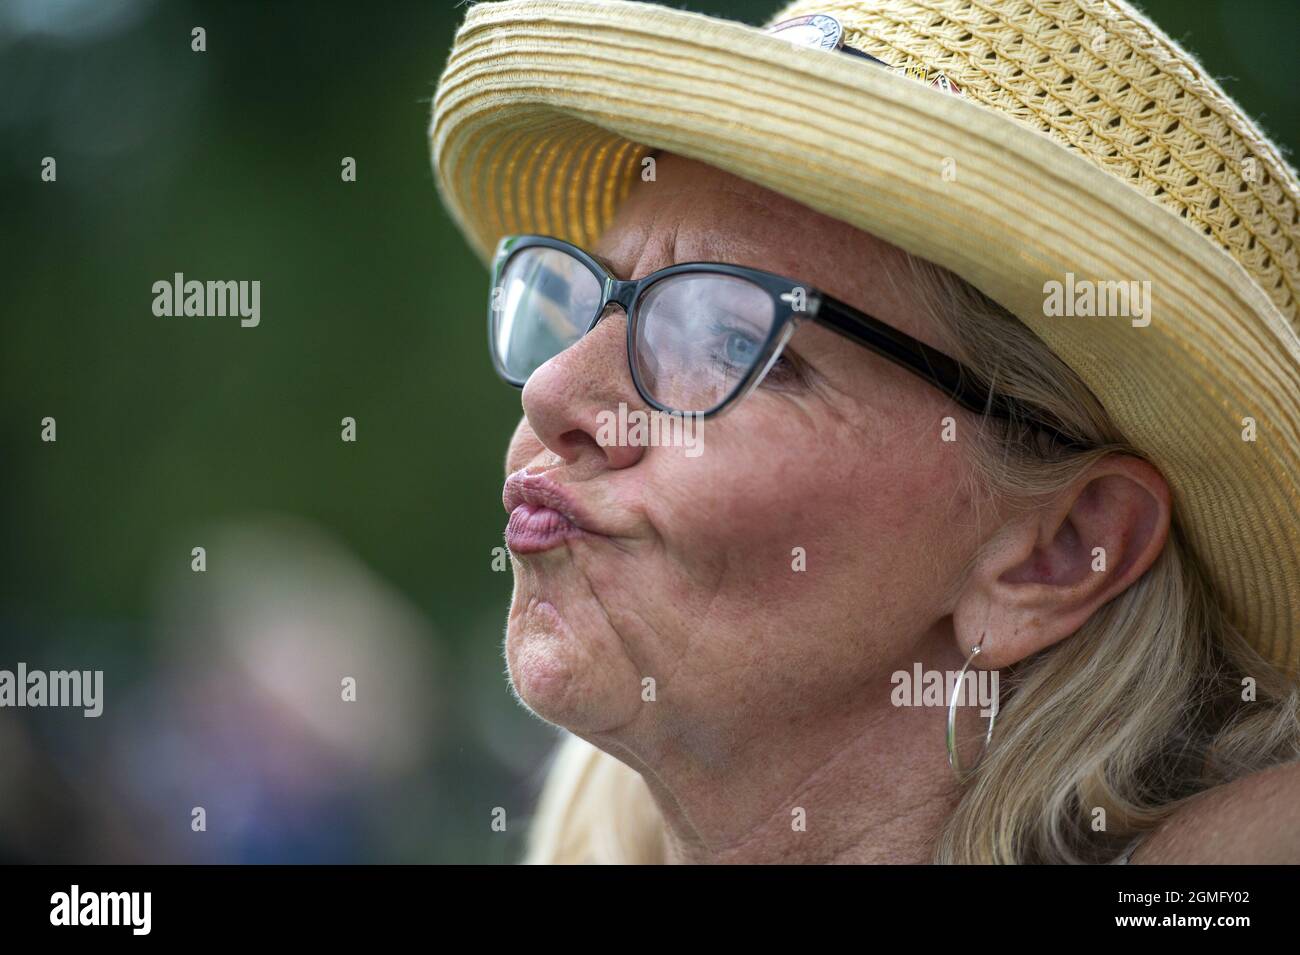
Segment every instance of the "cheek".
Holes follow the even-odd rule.
[[[957,492],[952,452],[938,451],[937,442],[905,449],[890,443],[871,444],[861,430],[833,426],[774,432],[770,440],[716,438],[699,459],[672,458],[652,476],[646,510],[670,554],[699,571],[724,561],[738,569],[782,567],[788,572],[801,555],[825,568],[882,568],[926,547],[936,534],[935,521]],[[776,572],[773,583],[785,578],[787,573]],[[763,573],[749,579],[762,584]]]
[[[884,664],[899,641],[928,627],[940,612],[935,602],[960,544],[946,539],[953,529],[949,508],[958,493],[958,453],[936,440],[876,441],[866,432],[830,420],[819,427],[752,429],[741,435],[714,429],[700,458],[667,460],[655,475],[646,502],[669,566],[663,590],[673,593],[685,626],[710,628],[709,665],[753,661],[755,672],[801,673],[810,681],[860,678],[864,668]]]

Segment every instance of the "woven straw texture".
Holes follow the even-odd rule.
[[[870,4],[797,0],[776,19],[826,12],[842,21],[847,43],[896,67],[920,66],[946,74],[971,98],[1048,134],[1183,218],[1226,249],[1251,274],[1293,324],[1297,321],[1297,280],[1300,275],[1300,185],[1274,147],[1190,56],[1127,6],[1108,2],[1003,0],[947,2],[876,0]]]
[[[854,56],[800,47],[747,26],[653,5],[619,0],[508,0],[470,8],[435,96],[430,137],[435,179],[444,202],[484,262],[503,233],[540,231],[590,246],[607,226],[651,149],[667,149],[731,171],[954,270],[1019,316],[1088,384],[1126,436],[1163,471],[1173,491],[1176,515],[1243,635],[1276,666],[1300,677],[1300,340],[1296,335],[1297,182],[1276,151],[1190,57],[1124,4],[1089,0],[795,2],[772,19],[827,12],[844,24],[847,43],[895,66],[944,73],[964,91],[957,97]],[[1151,322],[1144,328],[1123,317],[1044,316],[1044,284],[1067,274],[1095,281],[1151,281]],[[1256,422],[1257,440],[1241,439],[1246,417]],[[939,175],[944,163],[955,163],[956,179]]]

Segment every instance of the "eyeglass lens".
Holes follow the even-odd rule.
[[[737,391],[760,360],[777,317],[770,293],[742,277],[721,273],[694,271],[671,274],[648,285],[633,309],[632,361],[642,389],[658,404],[672,411],[705,413],[721,406]],[[602,301],[602,283],[583,262],[558,249],[532,246],[513,253],[503,272],[493,311],[492,342],[501,365],[514,380],[525,381],[537,367],[579,340],[594,319]]]

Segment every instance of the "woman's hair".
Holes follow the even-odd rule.
[[[935,843],[933,860],[944,863],[1071,863],[1108,861],[1200,791],[1300,756],[1300,690],[1252,649],[1226,619],[1211,585],[1185,539],[1175,510],[1166,546],[1150,568],[1126,590],[1097,611],[1073,636],[1001,672],[1001,703],[992,741]],[[1102,455],[1117,452],[1142,456],[1125,442],[1091,391],[1029,328],[970,284],[930,262],[908,256],[901,277],[916,289],[947,350],[989,385],[1058,421],[1061,429],[1088,442],[1087,450],[1070,449],[1019,420],[984,417],[971,442],[971,500],[1031,508],[1065,488]],[[663,863],[663,821],[638,771],[568,733],[550,765],[530,834],[525,863]]]

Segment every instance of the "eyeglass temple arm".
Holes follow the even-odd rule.
[[[814,320],[874,351],[937,386],[963,407],[978,414],[1007,419],[1013,417],[1012,405],[1006,398],[979,384],[978,376],[952,357],[885,323],[829,296],[819,295]],[[1082,447],[1083,443],[1040,418],[1022,413],[1021,417],[1050,432],[1069,446]]]
[[[998,399],[973,383],[971,374],[956,360],[897,329],[828,296],[821,296],[814,320],[888,358],[942,389],[965,408],[979,414],[1005,412],[1004,408],[988,407]]]

